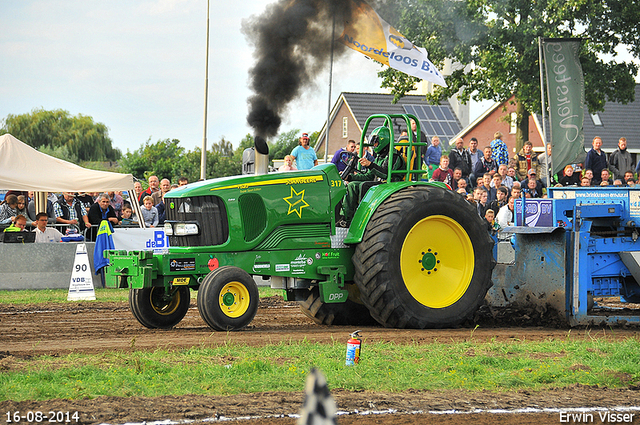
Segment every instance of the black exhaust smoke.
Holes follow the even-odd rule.
[[[250,70],[250,85],[254,93],[249,99],[249,112],[246,120],[256,133],[256,149],[258,135],[263,139],[277,135],[282,120],[282,116],[290,102],[300,96],[303,90],[311,84],[317,73],[324,70],[330,58],[333,18],[336,23],[336,38],[341,34],[343,23],[351,18],[351,7],[360,1],[334,0],[281,0],[268,6],[265,12],[260,16],[250,18],[243,22],[243,31],[249,40],[255,47],[254,56],[257,64]],[[343,52],[347,47],[340,43],[334,43],[334,56]]]

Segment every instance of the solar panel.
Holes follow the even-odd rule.
[[[452,123],[444,121],[440,123],[443,129],[443,132],[446,134],[454,134],[454,135],[458,133],[452,125]]]
[[[445,120],[445,117],[442,111],[442,108],[440,107],[435,106],[433,107],[432,107],[436,117],[436,119],[441,120]]]
[[[427,107],[421,107],[419,108],[425,112],[426,119],[433,120],[437,119],[435,115],[429,106],[425,106]]]
[[[404,107],[405,114],[406,113],[407,113],[415,115],[420,119],[420,115],[419,117],[418,112],[413,106],[409,105],[408,105]]]
[[[430,138],[437,135],[440,138],[444,148],[448,146],[453,137],[460,132],[462,128],[448,106],[444,105],[419,105],[413,104],[411,105],[403,105],[405,112],[413,114],[419,119],[422,131]]]
[[[439,136],[445,134],[445,133],[442,127],[439,122],[435,121],[431,123],[433,126],[435,134]]]
[[[421,128],[424,133],[428,136],[433,136],[435,133],[435,131],[430,121],[421,121]]]
[[[450,109],[446,108],[443,108],[442,110],[443,114],[444,112],[445,120],[449,121],[453,121],[455,122],[456,120],[453,115]]]
[[[422,108],[414,108],[416,111],[415,115],[420,119],[418,120],[426,120],[427,118],[427,116],[425,112]]]

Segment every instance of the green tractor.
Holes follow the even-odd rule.
[[[228,177],[194,183],[171,191],[165,197],[167,221],[164,228],[170,247],[167,253],[155,254],[150,251],[106,251],[110,262],[105,275],[107,288],[130,288],[129,302],[132,313],[141,324],[149,328],[171,328],[180,322],[189,308],[191,289],[198,291],[197,306],[202,319],[215,330],[236,330],[247,326],[254,318],[260,301],[254,275],[270,279],[271,288],[283,288],[286,300],[299,302],[303,312],[322,325],[365,325],[377,322],[386,327],[405,328],[435,328],[455,326],[471,316],[482,303],[491,283],[493,242],[475,208],[462,197],[441,184],[418,181],[423,172],[418,153],[426,144],[409,136],[408,142],[394,142],[392,122],[396,119],[402,119],[408,127],[412,115],[380,115],[369,116],[362,133],[359,155],[363,155],[366,134],[373,119],[382,120],[390,135],[390,152],[401,151],[404,156],[403,169],[388,169],[387,183],[376,184],[363,194],[349,228],[337,227],[346,190],[343,178],[333,164],[322,164],[310,170]]]

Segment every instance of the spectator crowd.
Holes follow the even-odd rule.
[[[4,200],[0,206],[0,231],[32,231],[36,233],[36,242],[59,242],[64,235],[83,234],[87,240],[94,241],[97,230],[102,220],[107,220],[114,226],[139,226],[139,220],[143,220],[147,227],[155,227],[164,225],[165,216],[164,197],[166,193],[175,188],[187,184],[188,180],[181,176],[174,185],[167,177],[161,180],[156,176],[149,176],[146,190],[138,180],[134,184],[134,192],[106,191],[101,193],[69,192],[47,194],[46,211],[36,215],[34,192],[17,191],[11,190],[6,193]],[[137,217],[132,206],[134,202],[140,205],[141,218]]]
[[[470,139],[468,147],[464,148],[464,141],[460,138],[454,141],[454,145],[449,153],[440,153],[439,166],[428,178],[432,181],[445,182],[455,191],[466,197],[469,202],[475,205],[479,215],[485,218],[490,229],[497,230],[513,224],[513,210],[514,200],[523,196],[527,198],[546,198],[548,187],[577,186],[587,187],[600,186],[634,187],[637,183],[636,178],[640,168],[640,160],[635,167],[631,155],[627,150],[627,141],[622,137],[618,142],[618,148],[609,155],[601,151],[602,141],[601,137],[595,137],[592,142],[592,148],[587,154],[583,164],[566,164],[561,172],[555,175],[551,174],[551,145],[541,154],[534,153],[532,142],[526,141],[520,151],[510,158],[501,133],[496,131],[493,140],[483,148],[481,154],[478,148],[478,141],[474,138]],[[424,160],[426,170],[435,161],[436,156]],[[440,144],[432,142],[432,147]]]
[[[552,152],[550,143],[543,153],[535,153],[531,141],[525,141],[522,148],[511,157],[501,132],[496,132],[493,139],[481,147],[475,137],[470,138],[466,147],[462,137],[454,140],[449,151],[444,151],[438,136],[432,137],[427,147],[419,154],[424,172],[422,180],[437,181],[445,183],[453,190],[463,196],[474,205],[479,215],[485,219],[492,232],[514,224],[514,200],[521,197],[532,198],[547,198],[547,188],[554,186],[580,186],[584,187],[601,186],[634,187],[640,168],[640,160],[635,166],[624,137],[619,139],[617,149],[608,155],[602,151],[602,137],[595,137],[583,163],[563,164],[564,168],[553,176],[551,172]],[[345,158],[349,158],[349,153],[356,152],[356,142],[350,139],[346,146],[335,152],[332,161],[340,171],[344,168]],[[401,132],[397,142],[407,141],[407,129]],[[413,140],[417,140],[415,123],[411,122]],[[420,141],[429,140],[422,132]]]
[[[496,132],[493,139],[481,148],[475,136],[470,138],[467,146],[462,138],[454,139],[450,151],[444,152],[438,136],[432,137],[428,146],[417,155],[422,162],[423,180],[443,182],[473,205],[481,217],[485,218],[492,232],[513,224],[514,200],[521,197],[532,198],[545,198],[549,186],[635,186],[640,167],[640,160],[635,166],[625,138],[619,138],[617,149],[608,155],[602,151],[602,137],[595,137],[583,164],[566,164],[560,173],[551,176],[551,145],[541,154],[534,152],[532,142],[526,141],[520,151],[510,156],[501,132]],[[46,213],[36,214],[33,192],[8,191],[0,207],[0,231],[33,231],[37,233],[36,241],[59,241],[62,235],[58,229],[62,229],[67,233],[83,233],[88,240],[94,240],[97,228],[102,220],[108,220],[115,226],[137,226],[142,219],[147,227],[163,226],[165,218],[164,195],[172,189],[188,183],[186,177],[180,177],[174,185],[169,179],[151,175],[146,190],[139,181],[134,182],[134,193],[114,191],[99,193],[48,193]],[[288,155],[279,171],[308,170],[319,163],[314,149],[310,147],[308,133],[303,133],[296,148]],[[341,172],[350,158],[357,150],[357,143],[350,139],[346,145],[334,153],[332,161]],[[374,156],[370,149],[366,149],[364,155],[368,161],[374,162]],[[417,141],[416,124],[411,121],[412,138]],[[132,202],[138,202],[141,217],[136,216]],[[405,128],[397,141],[406,141],[408,132]],[[428,140],[422,132],[419,140]]]

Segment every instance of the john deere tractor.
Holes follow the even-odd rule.
[[[105,254],[111,261],[106,273],[106,286],[114,288],[130,288],[129,304],[136,319],[147,328],[171,328],[180,322],[188,310],[191,290],[198,291],[197,304],[200,315],[215,330],[238,330],[248,325],[255,316],[259,302],[254,275],[270,278],[271,287],[283,289],[287,300],[299,301],[302,311],[318,323],[330,325],[357,325],[377,322],[387,327],[406,328],[449,327],[459,324],[477,310],[491,284],[491,274],[495,263],[492,254],[493,242],[476,210],[461,196],[442,184],[421,181],[422,171],[419,152],[426,144],[409,134],[409,141],[394,142],[393,121],[402,120],[408,128],[413,115],[373,115],[366,121],[360,142],[359,156],[363,156],[371,120],[383,121],[390,149],[403,157],[401,169],[388,168],[386,178],[363,193],[349,227],[340,227],[346,175],[341,175],[333,164],[322,164],[310,170],[228,177],[194,183],[171,191],[165,197],[167,220],[164,227],[170,247],[167,253],[155,254],[150,251],[109,251]],[[355,157],[344,171],[364,173]]]

